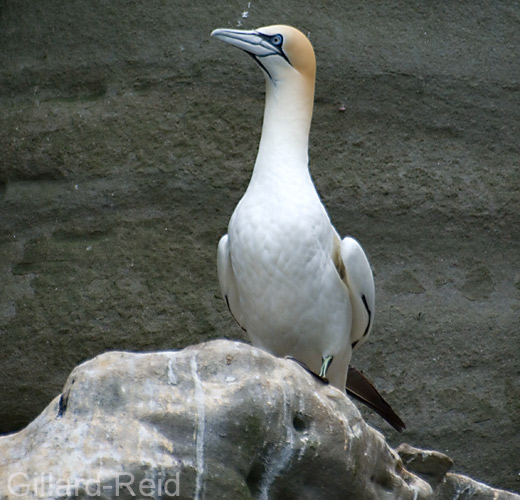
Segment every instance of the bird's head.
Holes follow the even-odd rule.
[[[259,28],[251,31],[226,29],[218,29],[213,31],[211,35],[243,50],[253,57],[263,70],[267,78],[275,84],[297,74],[302,76],[314,85],[316,66],[314,53],[311,43],[305,35],[293,27],[285,25],[276,25]]]

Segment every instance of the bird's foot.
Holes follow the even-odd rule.
[[[333,360],[333,356],[328,356],[324,358],[322,358],[322,364],[321,369],[319,374],[321,378],[326,378],[326,374]]]
[[[285,356],[285,359],[288,359],[294,361],[313,376],[323,383],[325,384],[329,384],[329,382],[327,378],[320,375],[311,370],[305,363],[291,356]]]

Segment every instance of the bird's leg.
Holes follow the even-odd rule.
[[[319,376],[326,380],[326,374],[333,360],[333,356],[327,356],[324,358],[322,358],[322,364]]]
[[[319,375],[313,371],[303,362],[291,356],[285,356],[285,359],[288,359],[293,361],[300,365],[300,366],[312,375],[323,383],[327,384],[330,382],[326,378]]]

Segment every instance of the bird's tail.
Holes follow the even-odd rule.
[[[346,390],[348,394],[366,405],[377,413],[391,425],[397,432],[401,432],[407,427],[401,419],[379,393],[372,383],[366,378],[362,372],[351,366],[349,366],[347,379]]]

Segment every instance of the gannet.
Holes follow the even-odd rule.
[[[352,353],[366,341],[371,331],[375,310],[375,293],[373,275],[367,258],[360,244],[352,236],[341,239],[333,226],[312,181],[308,165],[308,141],[313,109],[316,66],[314,51],[308,38],[295,28],[283,25],[274,25],[253,30],[217,29],[211,35],[245,51],[257,62],[265,75],[266,95],[262,133],[257,156],[249,186],[232,214],[226,235],[221,238],[218,247],[217,264],[220,287],[231,314],[247,333],[253,345],[281,357],[291,357],[342,391],[345,390]],[[405,425],[358,370],[352,372],[352,385],[350,393],[367,403],[400,431]]]

